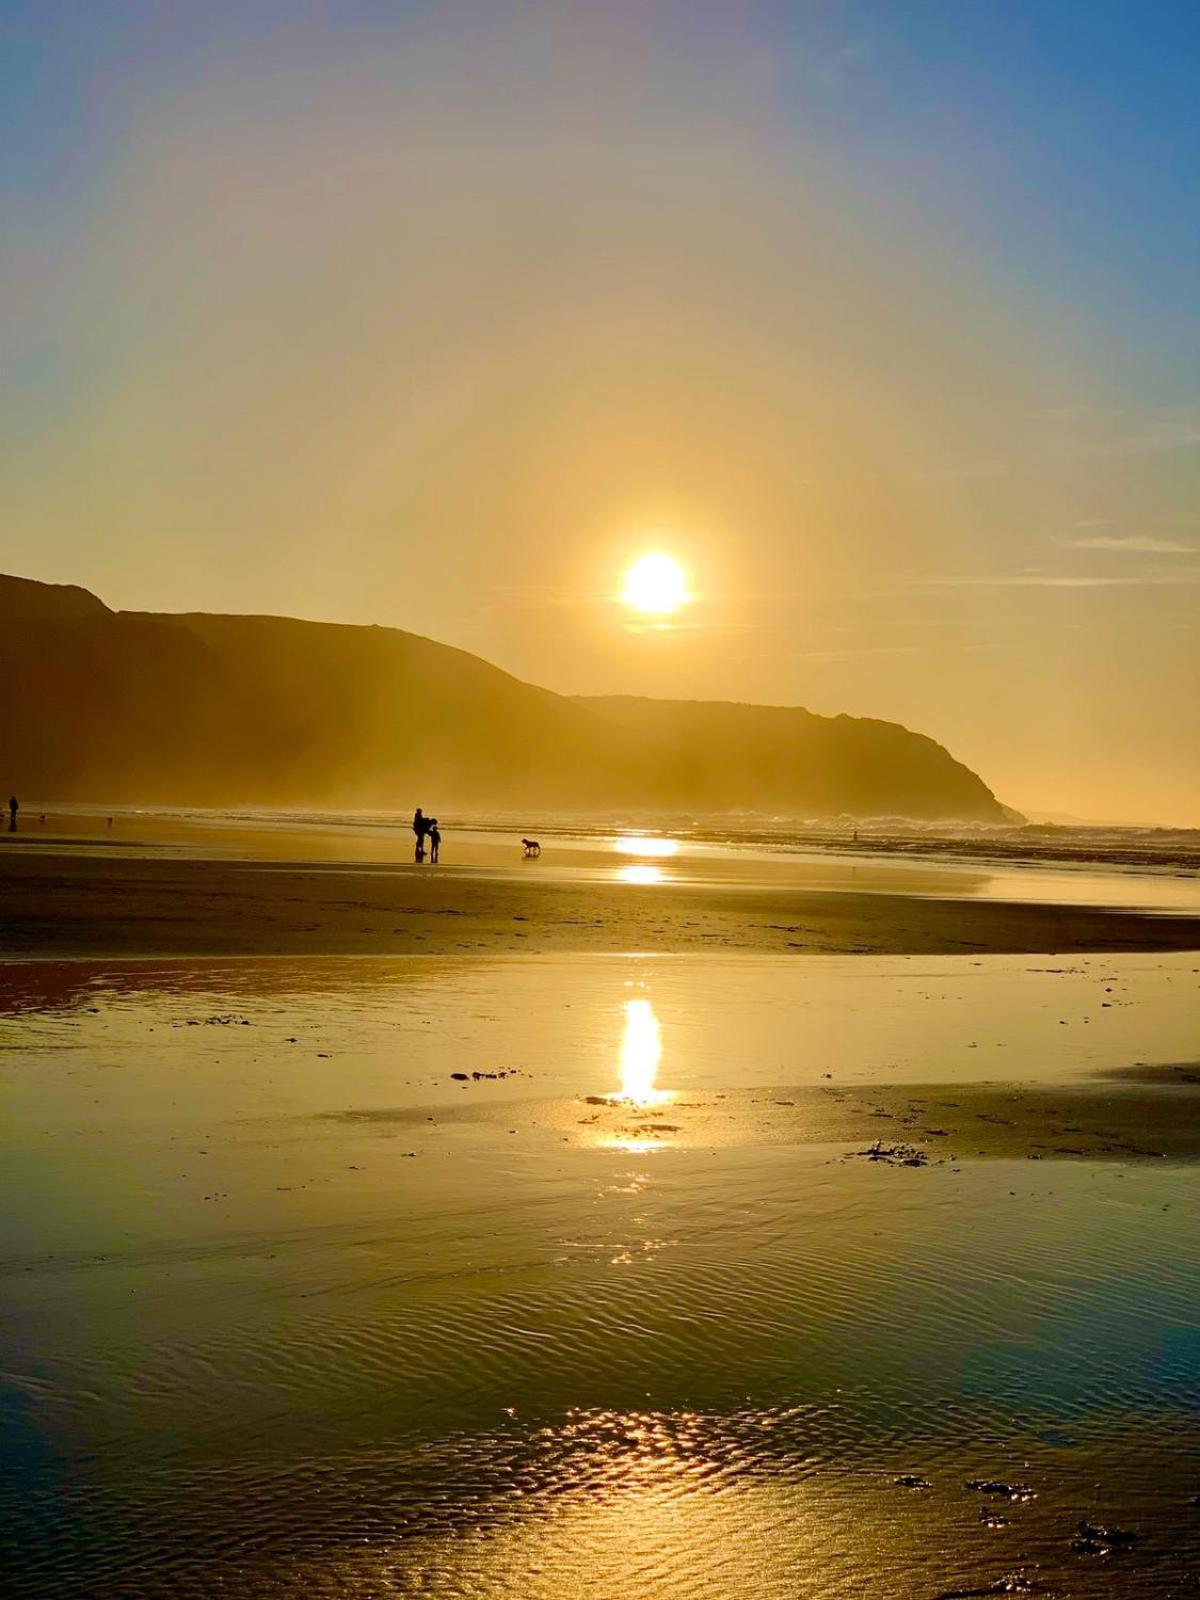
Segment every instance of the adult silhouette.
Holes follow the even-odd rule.
[[[14,795],[9,798],[8,807],[10,817],[9,830],[7,831],[13,832],[17,831],[17,816],[20,808],[17,797]]]
[[[415,860],[419,862],[424,860],[425,852],[425,837],[429,827],[428,819],[425,818],[421,808],[417,807],[413,816],[412,827],[415,837]]]

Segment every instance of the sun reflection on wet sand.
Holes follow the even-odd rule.
[[[625,1596],[630,1600],[852,1600],[994,1592],[1024,1566],[1047,1594],[1181,1593],[1196,1564],[1194,1382],[1194,1165],[1172,1160],[972,1159],[984,1135],[959,1145],[970,1087],[1077,1089],[1126,1062],[1193,1059],[1195,959],[1126,956],[1057,961],[827,957],[800,970],[791,959],[591,958],[60,963],[6,970],[3,1159],[7,1181],[30,1199],[9,1217],[4,1291],[23,1327],[10,1364],[21,1397],[0,1433],[23,1462],[0,1496],[1,1549],[28,1599],[194,1596],[219,1584],[229,1600],[366,1600],[383,1592],[440,1600]],[[947,1143],[921,1171],[852,1157],[877,1136],[917,1139],[936,1113]],[[873,1121],[879,1099],[938,1082],[955,1105],[944,1124],[925,1095],[915,1129]],[[1083,1564],[1067,1543],[1083,1515],[1140,1533],[1132,1549]],[[1038,1494],[993,1531],[967,1481],[1012,1475]],[[805,1118],[854,1116],[855,1132],[827,1147]],[[1183,1086],[1162,1090],[1185,1115]],[[927,1473],[926,1494],[898,1480]]]
[[[664,881],[664,874],[658,866],[640,863],[622,866],[617,870],[615,875],[618,881],[633,884],[656,884]]]
[[[660,1026],[651,1002],[645,998],[628,999],[624,1004],[625,1021],[620,1058],[621,1089],[620,1098],[641,1107],[658,1104],[668,1098],[667,1093],[655,1086],[662,1050]]]
[[[640,857],[659,858],[666,858],[676,856],[680,849],[680,842],[675,839],[655,836],[623,835],[614,841],[613,847],[618,853]]]
[[[624,1022],[619,1061],[620,1088],[605,1098],[613,1105],[631,1112],[644,1112],[651,1120],[662,1114],[657,1109],[674,1099],[673,1092],[657,1087],[657,1077],[662,1055],[662,1045],[660,1025],[651,1000],[632,997],[623,1003]],[[651,1154],[661,1148],[663,1136],[676,1131],[673,1127],[650,1120],[645,1123],[601,1133],[594,1141],[599,1147],[617,1150],[636,1156]]]

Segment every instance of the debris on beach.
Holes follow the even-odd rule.
[[[1139,1535],[1134,1531],[1091,1524],[1085,1518],[1077,1524],[1076,1534],[1070,1543],[1070,1549],[1074,1554],[1106,1557],[1119,1548],[1127,1548],[1138,1541]]]
[[[993,1530],[997,1530],[1009,1526],[1011,1519],[1005,1516],[992,1506],[984,1504],[979,1507],[979,1521],[982,1526]]]
[[[1010,1483],[1002,1480],[980,1479],[967,1481],[965,1486],[969,1489],[988,1496],[1005,1498],[1013,1502],[1029,1502],[1036,1498],[1036,1493],[1029,1486],[1018,1483]]]
[[[927,1490],[932,1488],[931,1481],[914,1474],[901,1474],[893,1480],[896,1486],[917,1490]]]
[[[858,1151],[853,1153],[868,1160],[909,1167],[922,1167],[929,1164],[928,1155],[918,1147],[906,1144],[884,1146],[881,1140],[877,1140],[867,1149]]]
[[[1017,1571],[1006,1574],[987,1585],[970,1588],[941,1591],[934,1600],[983,1600],[986,1596],[1010,1594],[1025,1595],[1038,1593],[1041,1587],[1022,1572]]]
[[[251,1026],[250,1020],[232,1013],[223,1013],[197,1018],[189,1018],[172,1021],[171,1027],[222,1026]]]

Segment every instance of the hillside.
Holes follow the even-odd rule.
[[[0,704],[0,784],[33,798],[181,804],[351,805],[407,808],[417,798],[435,796],[439,807],[766,809],[810,815],[848,812],[1000,820],[1003,812],[985,785],[934,742],[893,724],[764,707],[565,697],[520,681],[474,656],[400,630],[249,616],[161,615],[113,611],[85,590],[0,576],[0,668],[8,691]]]
[[[894,723],[845,715],[826,718],[803,709],[717,702],[666,701],[637,697],[584,698],[581,703],[618,725],[686,753],[688,788],[700,804],[715,809],[739,808],[820,816],[841,815],[1001,820],[1003,810],[980,779],[933,740]]]

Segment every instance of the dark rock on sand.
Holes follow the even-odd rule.
[[[1138,1541],[1139,1535],[1134,1531],[1091,1524],[1085,1519],[1078,1523],[1075,1536],[1070,1543],[1070,1549],[1074,1554],[1105,1556],[1111,1555],[1116,1548],[1127,1548]]]
[[[1027,1502],[1036,1498],[1036,1493],[1026,1485],[999,1480],[982,1479],[967,1481],[966,1488],[985,1495],[1005,1498],[1014,1502]]]
[[[983,1597],[1007,1594],[1033,1594],[1039,1592],[1040,1586],[1021,1572],[1013,1572],[996,1579],[990,1584],[979,1587],[943,1591],[936,1596],[934,1600],[983,1600]]]
[[[885,1146],[877,1139],[868,1149],[855,1152],[860,1156],[872,1161],[879,1161],[894,1165],[901,1165],[911,1167],[921,1167],[928,1164],[928,1155],[917,1147],[905,1144],[899,1144],[892,1146]]]

